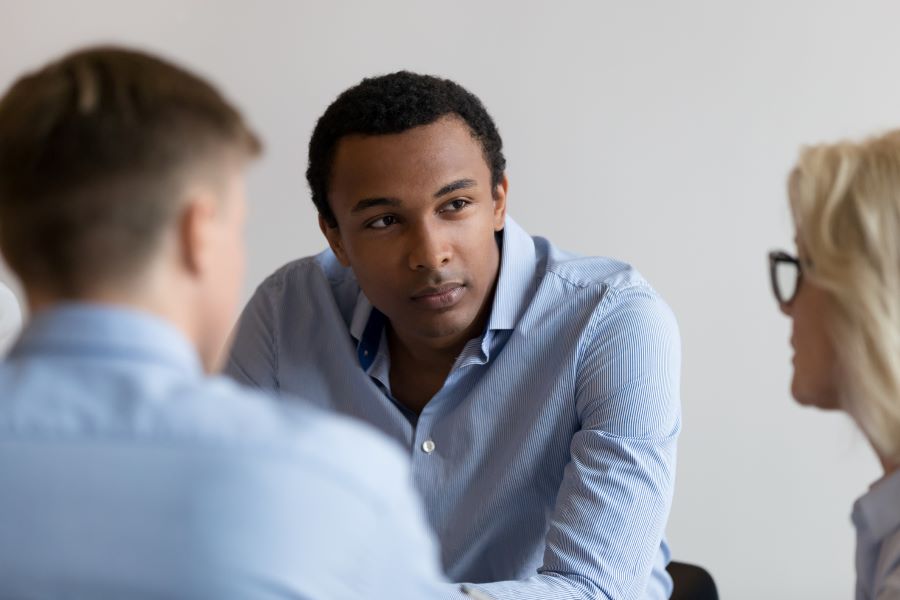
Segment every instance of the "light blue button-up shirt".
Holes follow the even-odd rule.
[[[852,518],[857,534],[856,563],[857,574],[856,595],[857,600],[891,600],[900,598],[900,471],[896,471],[873,485],[871,489],[854,504]]]
[[[498,599],[599,598],[668,598],[672,583],[665,570],[670,555],[663,537],[673,492],[677,437],[680,429],[680,342],[676,321],[666,304],[631,266],[605,258],[583,258],[561,251],[543,239],[529,236],[510,218],[502,236],[500,276],[484,334],[465,345],[443,387],[415,418],[390,396],[390,355],[384,332],[385,320],[361,292],[352,271],[341,266],[329,251],[290,263],[269,277],[259,288],[241,317],[228,370],[237,379],[264,388],[295,392],[322,405],[366,421],[401,443],[411,453],[413,477],[441,546],[443,564],[451,580],[474,583]]]
[[[439,572],[438,550],[430,536],[409,478],[408,460],[401,451],[368,428],[300,403],[276,402],[223,378],[205,378],[193,348],[171,325],[141,312],[86,305],[74,305],[37,314],[0,368],[0,597],[22,599],[277,599],[308,600],[453,597]]]

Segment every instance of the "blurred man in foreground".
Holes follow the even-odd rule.
[[[165,61],[134,51],[101,47],[72,54],[18,80],[0,101],[0,250],[23,284],[31,317],[0,370],[0,596],[7,598],[288,598],[297,599],[454,597],[460,593],[440,580],[436,552],[413,494],[402,454],[369,430],[298,403],[277,403],[218,377],[209,377],[233,321],[243,272],[244,168],[261,146],[238,112],[207,82]]]

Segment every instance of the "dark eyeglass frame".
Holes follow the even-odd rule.
[[[803,279],[803,267],[801,261],[795,256],[781,250],[773,250],[768,253],[770,279],[772,290],[776,300],[780,306],[785,307],[790,306],[798,292]],[[790,297],[784,297],[781,289],[778,283],[777,272],[778,267],[781,263],[794,265],[797,274],[795,286]]]

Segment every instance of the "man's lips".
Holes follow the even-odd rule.
[[[410,299],[415,303],[428,308],[444,308],[449,307],[457,303],[464,293],[465,289],[465,284],[458,283],[448,283],[437,286],[431,286],[421,289],[413,294]]]

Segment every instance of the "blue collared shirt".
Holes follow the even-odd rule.
[[[680,429],[680,341],[676,321],[666,304],[631,266],[605,258],[582,258],[559,250],[544,239],[531,237],[509,218],[502,237],[500,276],[484,334],[466,344],[443,386],[415,419],[391,397],[390,356],[382,317],[361,292],[352,271],[341,266],[329,251],[290,263],[269,277],[258,289],[241,317],[227,371],[239,380],[264,388],[295,392],[322,405],[366,421],[401,443],[411,454],[413,477],[441,546],[443,564],[450,579],[474,583],[498,599],[555,598],[668,598],[672,583],[665,570],[670,555],[663,537],[673,492],[677,437]]]
[[[73,305],[37,314],[0,368],[0,598],[53,598],[107,600],[127,598],[228,600],[404,598],[414,600],[448,595],[449,586],[439,574],[438,548],[430,536],[409,478],[408,461],[401,451],[368,428],[299,403],[274,402],[227,379],[204,377],[194,349],[171,325],[145,313],[108,307]]]
[[[854,504],[852,518],[857,534],[856,563],[857,574],[856,595],[857,600],[888,600],[900,598],[900,471],[896,471],[873,485],[871,489]]]

